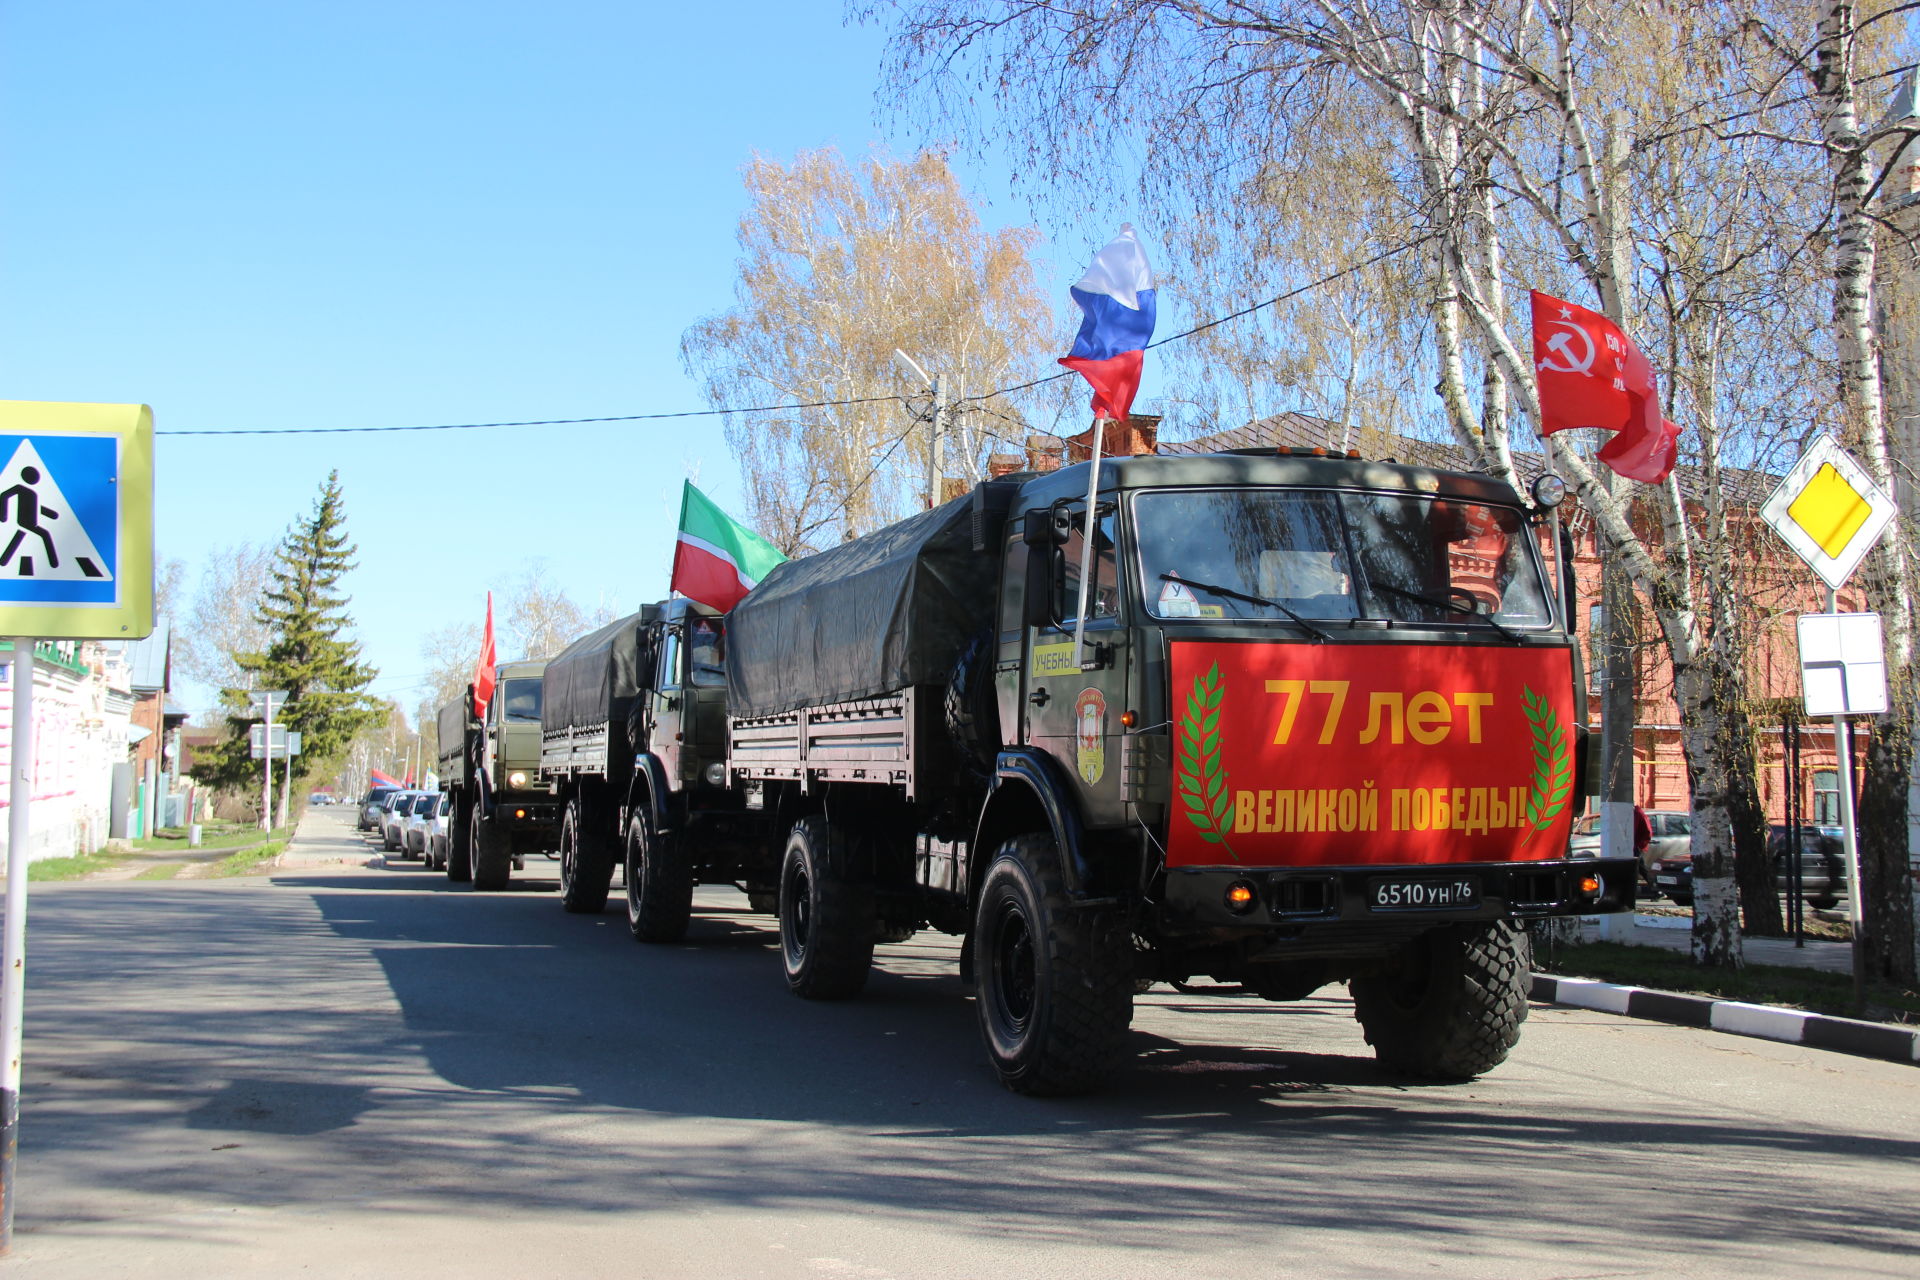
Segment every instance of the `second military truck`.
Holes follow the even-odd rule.
[[[455,882],[471,881],[477,891],[503,890],[529,853],[545,854],[555,848],[558,809],[539,779],[541,702],[544,662],[526,661],[501,664],[496,670],[496,687],[482,718],[473,715],[473,689],[437,713],[439,787],[450,794],[447,876]]]

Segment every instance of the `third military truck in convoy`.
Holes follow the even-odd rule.
[[[446,870],[450,881],[471,881],[477,891],[503,890],[529,853],[548,854],[556,845],[558,808],[539,778],[542,679],[545,663],[525,661],[500,664],[496,669],[496,686],[481,716],[474,716],[473,688],[437,712],[439,786],[451,797]]]
[[[641,942],[674,941],[685,934],[695,882],[740,883],[763,911],[773,909],[772,871],[763,815],[745,813],[743,795],[725,785],[724,624],[713,612],[682,598],[649,606],[577,640],[546,664],[539,773],[560,807],[561,900],[570,912],[598,912],[607,900],[614,865],[622,863],[629,927]]]
[[[1137,983],[1204,979],[1287,1001],[1344,980],[1367,1038],[1388,1067],[1428,1078],[1470,1078],[1504,1059],[1527,1012],[1527,919],[1630,909],[1634,862],[1567,858],[1569,829],[1582,804],[1585,708],[1564,593],[1551,586],[1547,513],[1488,478],[1280,448],[1205,455],[1124,457],[988,482],[957,501],[772,571],[726,618],[724,746],[683,665],[678,692],[652,691],[656,751],[666,713],[682,715],[677,756],[633,785],[733,792],[727,859],[763,904],[774,886],[786,982],[806,998],[850,997],[864,985],[876,942],[926,924],[959,936],[987,1050],[1004,1083],[1019,1092],[1068,1093],[1096,1087],[1122,1052]],[[644,884],[658,832],[680,815],[628,793],[627,863]],[[597,803],[584,785],[573,792],[584,815]]]

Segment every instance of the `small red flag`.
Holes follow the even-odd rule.
[[[1664,481],[1676,462],[1678,427],[1660,415],[1657,381],[1651,365],[1627,336],[1604,315],[1534,290],[1531,294],[1534,351],[1543,437],[1566,429],[1599,428],[1617,433],[1597,455],[1618,474],[1650,484]]]
[[[495,669],[497,662],[491,595],[489,591],[487,598],[486,615],[480,653],[472,681],[475,718],[484,719],[487,707],[494,692],[496,683]]]

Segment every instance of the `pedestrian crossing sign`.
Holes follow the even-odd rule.
[[[140,639],[152,631],[152,418],[148,406],[133,405],[0,401],[0,634],[53,639]]]

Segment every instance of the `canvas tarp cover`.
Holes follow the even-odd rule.
[[[642,669],[642,629],[657,616],[657,606],[651,604],[639,612],[615,621],[577,640],[548,662],[543,673],[542,728],[547,732],[569,728],[579,729],[608,723],[624,724],[628,708],[650,673]]]
[[[727,616],[729,715],[751,717],[873,696],[947,679],[970,636],[993,623],[998,578],[997,523],[985,550],[976,551],[974,498],[962,497],[824,552],[779,565]],[[995,492],[997,516],[1004,511],[1006,494]]]

